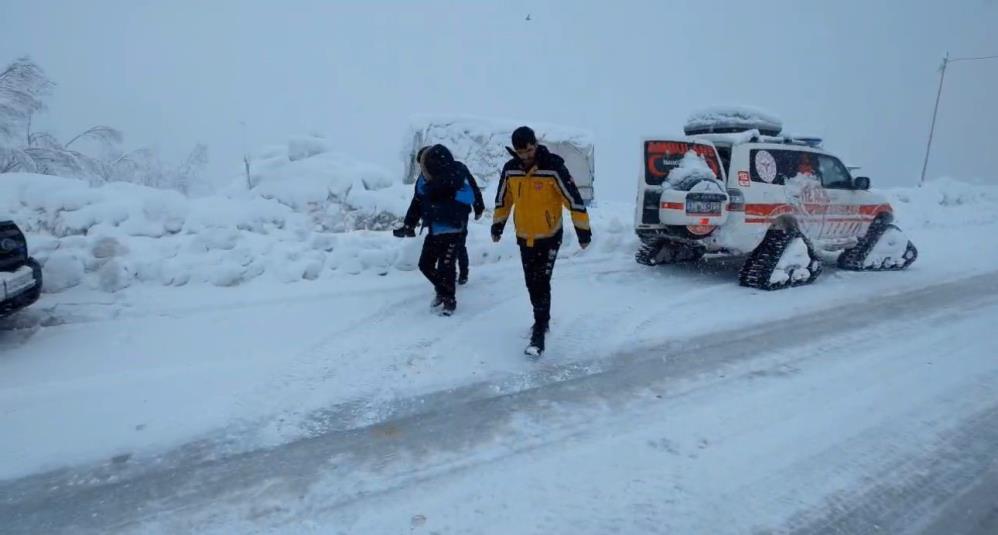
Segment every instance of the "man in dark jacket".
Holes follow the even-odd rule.
[[[585,249],[591,241],[591,231],[586,207],[576,186],[561,157],[552,153],[543,145],[538,145],[534,131],[524,125],[512,133],[513,149],[507,148],[512,157],[501,171],[491,232],[493,241],[499,242],[508,218],[512,213],[527,287],[535,318],[530,341],[524,353],[538,358],[545,350],[545,336],[549,328],[551,299],[551,280],[555,262],[562,240],[562,208],[568,208],[581,248]]]
[[[441,315],[451,316],[456,308],[455,281],[455,265],[459,246],[467,227],[467,221],[475,197],[469,181],[470,174],[462,163],[455,161],[447,147],[438,144],[421,150],[417,156],[422,172],[416,182],[414,195],[404,221],[404,226],[392,232],[398,237],[415,236],[415,225],[422,221],[422,227],[428,229],[419,261],[419,269],[434,287],[436,295],[432,303],[432,307],[441,307]]]

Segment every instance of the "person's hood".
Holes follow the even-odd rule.
[[[436,144],[429,148],[423,156],[423,164],[427,173],[429,173],[431,178],[445,174],[452,170],[455,161],[453,155],[444,145]]]

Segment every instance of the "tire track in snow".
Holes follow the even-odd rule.
[[[268,445],[373,423],[381,419],[386,409],[397,396],[394,391],[381,389],[379,385],[395,383],[384,376],[404,374],[421,361],[432,360],[446,349],[440,346],[450,340],[461,340],[466,326],[475,324],[481,316],[500,314],[503,307],[520,296],[500,293],[495,290],[499,278],[481,277],[474,282],[492,289],[483,294],[478,288],[474,299],[479,306],[463,306],[460,288],[458,312],[450,318],[441,318],[427,306],[423,308],[419,303],[432,297],[431,289],[423,287],[385,305],[349,326],[327,334],[290,359],[288,369],[277,378],[256,388],[238,404],[245,405],[260,399],[266,400],[265,407],[284,407],[263,422],[249,421],[241,424],[244,432],[233,435],[230,429],[227,443],[242,443],[243,447],[263,444]],[[333,410],[323,409],[330,404],[321,398],[325,385],[335,382],[336,376],[350,376],[351,389]],[[379,344],[378,353],[395,356],[390,361],[374,369],[365,356],[371,349],[372,340]],[[300,400],[318,391],[320,397],[315,403],[302,406]],[[246,434],[261,434],[266,436],[249,439]],[[285,395],[285,402],[273,402]],[[341,338],[349,333],[347,340]]]

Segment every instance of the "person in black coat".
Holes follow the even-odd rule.
[[[419,150],[417,157],[421,167],[421,173],[416,182],[413,197],[405,217],[403,226],[392,232],[397,237],[415,237],[415,227],[421,220],[423,228],[428,229],[419,262],[419,269],[433,285],[436,292],[432,307],[441,307],[441,313],[449,317],[456,309],[455,270],[459,248],[467,234],[468,218],[476,199],[472,187],[473,179],[464,164],[456,161],[446,147],[440,144]]]

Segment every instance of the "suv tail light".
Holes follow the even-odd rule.
[[[660,224],[659,210],[659,206],[661,198],[661,192],[655,191],[645,191],[643,197],[642,224]]]
[[[745,200],[744,195],[740,189],[731,188],[727,190],[729,201],[728,210],[732,212],[737,211],[742,213],[745,209]]]

